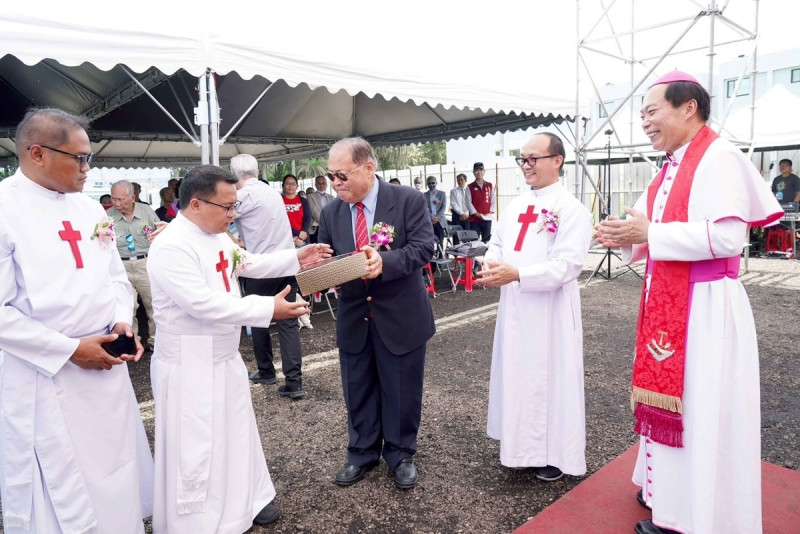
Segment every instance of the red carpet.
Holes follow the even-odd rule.
[[[650,518],[650,513],[637,503],[635,495],[639,488],[630,481],[638,448],[637,444],[599,470],[529,521],[517,529],[514,534],[574,534],[578,533],[609,534],[632,533],[635,522]],[[762,497],[764,534],[785,534],[791,532],[800,532],[800,472],[762,462]]]

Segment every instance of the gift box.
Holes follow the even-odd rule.
[[[349,254],[337,256],[323,260],[302,267],[295,276],[301,293],[304,297],[368,275],[366,255],[363,251]]]

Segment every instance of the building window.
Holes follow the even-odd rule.
[[[795,68],[791,70],[791,83],[800,83],[800,68]]]
[[[521,149],[511,149],[513,150],[509,150],[509,154],[508,155],[512,157],[516,157],[520,156],[521,152]]]
[[[740,86],[739,91],[735,96],[744,96],[750,94],[750,84],[752,78],[748,77],[743,78]],[[730,98],[734,96],[733,94],[736,86],[737,79],[726,80],[726,98]]]
[[[616,106],[616,102],[612,101],[607,101],[602,104],[598,104],[598,118],[607,118],[608,114],[613,112]],[[603,105],[605,105],[605,109],[604,111]]]

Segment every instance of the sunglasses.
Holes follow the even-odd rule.
[[[67,152],[59,149],[44,145],[38,145],[39,146],[46,149],[65,155],[69,156],[75,159],[79,162],[79,167],[87,166],[91,165],[94,156],[93,152],[87,155],[80,155]],[[38,146],[36,145],[32,145],[26,148],[29,150],[34,146]]]
[[[128,244],[127,247],[129,251],[133,252],[136,248],[134,243],[133,242],[133,238],[132,234],[128,234],[125,238],[125,240]]]
[[[356,167],[350,171],[346,173],[339,171],[333,172],[329,170],[326,174],[327,178],[332,182],[338,179],[343,182],[347,182],[348,176],[364,165],[366,162]]]

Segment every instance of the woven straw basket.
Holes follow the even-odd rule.
[[[366,253],[360,252],[331,258],[301,268],[296,277],[301,294],[305,296],[334,287],[367,275]]]

